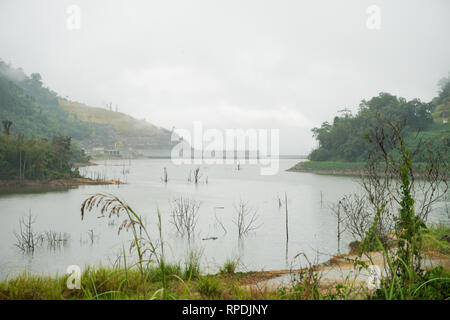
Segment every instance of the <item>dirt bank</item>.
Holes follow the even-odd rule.
[[[315,271],[320,274],[320,287],[327,288],[332,287],[339,283],[348,283],[349,281],[354,285],[366,285],[369,275],[369,271],[365,269],[358,270],[354,263],[358,256],[350,254],[342,254],[344,255],[335,256],[326,262],[315,266]],[[243,285],[248,289],[258,288],[259,290],[263,289],[269,291],[274,291],[280,288],[291,286],[293,278],[298,274],[305,271],[305,269],[300,269],[296,270],[283,270],[255,272],[253,275],[254,282]],[[425,269],[437,266],[443,266],[444,270],[450,270],[450,258],[444,255],[429,253],[423,256],[423,266]],[[385,263],[382,252],[373,252],[366,256],[362,256],[359,260],[369,265],[378,266],[382,274],[385,274]]]
[[[360,176],[363,174],[362,170],[344,169],[312,169],[298,168],[294,167],[287,170],[285,171],[294,172],[302,172],[319,174],[326,175],[335,175],[354,176]]]
[[[65,179],[43,180],[0,180],[0,187],[37,187],[41,186],[60,187],[67,187],[85,185],[113,185],[124,184],[123,182],[116,180],[94,180],[87,178],[73,178],[69,179]]]

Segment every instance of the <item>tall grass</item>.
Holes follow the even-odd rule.
[[[373,299],[394,300],[443,299],[450,299],[450,272],[445,272],[442,266],[429,269],[413,276],[415,272],[414,267],[399,256],[394,256],[402,265],[407,274],[395,272],[396,268],[394,262],[388,252],[385,248],[381,241],[377,238],[378,243],[382,249],[385,258],[391,271],[389,276],[382,279],[381,286],[373,295],[368,297]]]
[[[228,259],[227,259],[224,264],[220,269],[220,273],[223,274],[233,274],[235,273],[239,262],[238,260]]]

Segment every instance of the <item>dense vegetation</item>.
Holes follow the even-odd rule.
[[[171,146],[171,131],[157,127],[143,120],[139,120],[120,112],[114,112],[111,105],[109,109],[91,107],[59,97],[56,93],[43,86],[41,75],[37,73],[27,76],[21,68],[16,69],[0,60],[0,121],[9,120],[15,123],[10,132],[17,133],[21,132],[27,137],[36,137],[50,139],[54,136],[70,136],[75,143],[87,150],[96,147],[113,148],[118,144],[125,148],[139,149],[152,148],[166,148]]]
[[[33,74],[28,78],[21,69],[13,69],[0,60],[0,120],[7,120],[12,121],[14,125],[11,128],[11,132],[17,133],[21,132],[27,137],[35,136],[36,137],[50,139],[56,135],[61,135],[73,137],[75,139],[83,139],[89,137],[90,128],[87,124],[75,119],[70,119],[68,113],[59,106],[57,94],[51,91],[47,88],[43,87],[41,77],[38,73]]]
[[[46,179],[65,178],[77,176],[77,172],[71,170],[71,162],[85,162],[89,160],[83,149],[94,147],[114,148],[118,144],[122,147],[153,146],[170,146],[171,132],[154,126],[144,121],[139,121],[122,113],[99,108],[93,108],[65,100],[60,97],[54,92],[44,86],[40,74],[36,73],[27,76],[21,68],[16,69],[0,60],[0,126],[3,132],[0,137],[0,179]]]
[[[450,154],[450,123],[444,123],[450,114],[450,77],[440,81],[441,89],[438,96],[428,103],[422,102],[418,99],[408,101],[403,98],[394,96],[388,93],[381,93],[368,101],[364,100],[360,103],[358,112],[353,116],[348,110],[342,110],[341,115],[334,118],[333,123],[324,122],[321,127],[312,129],[313,135],[319,143],[319,147],[311,152],[309,159],[315,161],[365,162],[370,143],[366,138],[372,129],[387,121],[400,122],[405,122],[404,139],[410,150],[416,150],[420,142],[429,148],[438,149],[448,158]],[[425,154],[419,150],[412,156],[415,163],[424,161]]]
[[[4,131],[0,136],[0,180],[19,179],[19,180],[30,179],[53,179],[79,177],[78,169],[72,170],[71,159],[85,160],[81,150],[75,147],[71,143],[71,138],[67,136],[56,136],[50,140],[32,137],[27,139],[22,133],[14,134],[9,134],[5,128]]]

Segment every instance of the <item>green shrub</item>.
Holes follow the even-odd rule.
[[[228,259],[220,269],[220,273],[225,274],[234,274],[236,270],[238,263],[238,261]]]
[[[145,274],[146,274],[147,281],[148,280],[152,282],[159,282],[163,280],[163,277],[162,270],[164,270],[164,274],[166,278],[173,276],[177,276],[181,277],[182,275],[182,269],[180,265],[178,264],[167,264],[165,263],[162,269],[160,265],[153,265],[148,267]]]
[[[204,297],[214,299],[218,299],[222,295],[222,291],[223,291],[216,277],[211,275],[207,275],[199,278],[197,282],[197,288],[199,293]]]
[[[369,296],[368,299],[395,300],[403,300],[407,299],[412,300],[447,300],[450,296],[450,273],[444,271],[442,266],[436,267],[426,271],[420,276],[418,280],[408,284],[394,280],[386,280],[381,282],[381,288],[377,290],[373,296]]]
[[[423,235],[423,247],[424,251],[430,251],[439,253],[447,255],[450,254],[450,245],[447,241],[441,240],[444,236],[448,236],[450,233],[450,227],[446,225],[442,224],[435,224],[427,227],[426,231]]]

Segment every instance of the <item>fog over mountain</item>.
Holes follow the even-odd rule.
[[[315,144],[310,131],[345,108],[356,111],[361,100],[386,92],[409,99],[417,98],[427,102],[438,93],[437,82],[450,72],[450,1],[262,1],[258,0],[196,1],[171,0],[167,1],[24,1],[1,1],[0,5],[0,58],[16,67],[22,67],[27,74],[40,72],[44,85],[69,98],[93,106],[103,106],[111,102],[121,111],[159,126],[191,129],[194,120],[202,120],[204,128],[280,128],[281,154],[308,154]],[[380,29],[367,28],[369,5],[376,5],[380,10]],[[71,14],[67,10],[71,4],[80,8],[80,29],[66,27]]]

